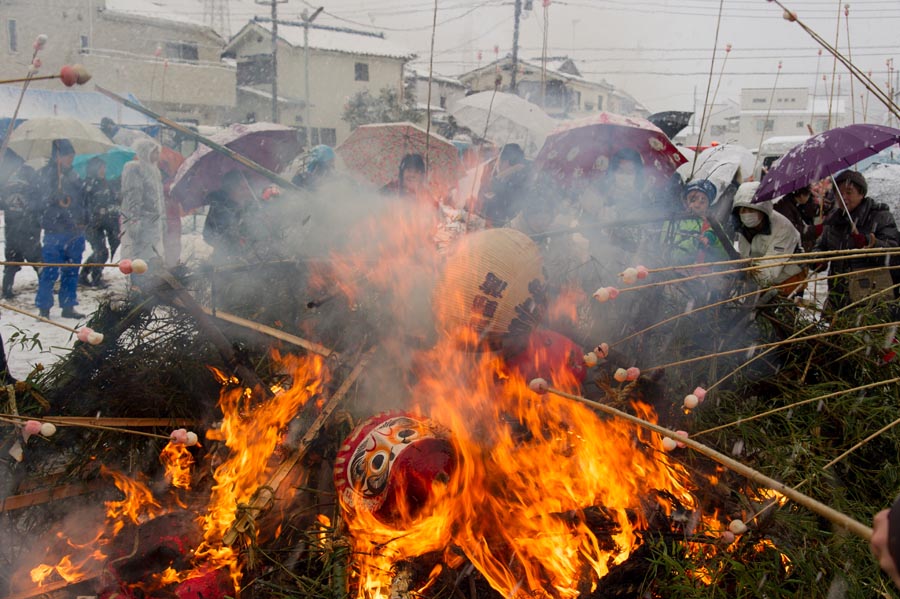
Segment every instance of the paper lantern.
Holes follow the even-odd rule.
[[[342,507],[351,514],[358,511],[369,512],[381,522],[390,525],[400,525],[405,519],[416,516],[433,496],[434,485],[448,482],[456,465],[456,455],[448,431],[427,418],[400,412],[389,412],[376,415],[358,425],[344,442],[336,458],[334,471],[335,485]]]
[[[526,235],[513,229],[499,228],[477,232],[459,239],[448,256],[435,289],[432,303],[438,328],[443,332],[460,340],[484,342],[503,342],[511,336],[520,339],[527,337],[542,318],[546,307],[545,285],[542,270],[543,262],[538,246]]]

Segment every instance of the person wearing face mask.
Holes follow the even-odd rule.
[[[754,194],[759,186],[758,182],[743,183],[736,193],[732,211],[735,221],[739,253],[742,258],[760,259],[769,256],[775,256],[795,253],[800,245],[800,234],[789,219],[774,210],[772,201],[753,203]],[[760,287],[764,288],[788,282],[795,278],[799,287],[784,287],[779,290],[786,296],[804,286],[801,282],[806,278],[802,266],[779,259],[772,259],[774,265],[749,272]],[[762,262],[754,259],[753,264]]]

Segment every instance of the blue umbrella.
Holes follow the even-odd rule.
[[[73,161],[73,168],[78,174],[82,178],[86,177],[87,166],[91,159],[98,157],[102,158],[106,165],[106,180],[117,179],[121,176],[124,166],[134,158],[136,152],[132,149],[124,146],[116,146],[101,154],[82,154],[76,155]]]

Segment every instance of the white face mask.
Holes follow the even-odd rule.
[[[744,212],[740,213],[740,219],[743,225],[749,228],[754,228],[760,225],[762,221],[762,215],[757,210],[752,212]]]

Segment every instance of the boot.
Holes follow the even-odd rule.
[[[93,286],[88,276],[88,272],[86,268],[82,268],[80,271],[79,278],[78,280],[79,284],[85,287],[91,287]]]
[[[62,308],[61,317],[69,319],[83,319],[86,315],[75,311],[75,308],[72,306],[67,306]]]
[[[39,311],[39,315],[44,318],[49,318],[50,316],[50,311],[47,307],[47,309],[40,309]]]
[[[13,289],[14,279],[14,275],[4,274],[2,284],[2,297],[5,299],[12,299],[15,295]]]

